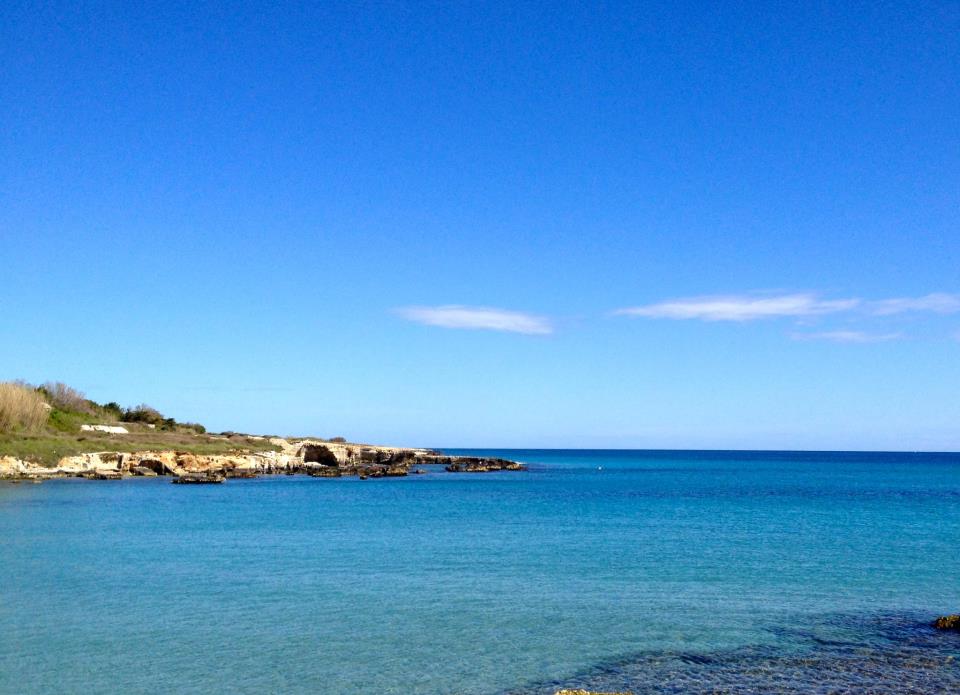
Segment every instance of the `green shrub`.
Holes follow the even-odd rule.
[[[159,427],[164,425],[167,419],[157,410],[146,404],[142,404],[124,411],[120,419],[124,422],[151,424]]]
[[[78,432],[82,424],[88,423],[90,418],[84,414],[55,408],[50,411],[48,423],[49,428],[55,431],[69,433],[74,433]]]
[[[110,402],[101,406],[101,409],[105,417],[111,418],[115,420],[121,420],[124,412],[120,405],[115,402]]]

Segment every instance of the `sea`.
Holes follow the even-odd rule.
[[[534,450],[447,450],[451,453],[500,456],[527,463],[527,471],[452,474],[433,466],[426,475],[370,480],[274,476],[203,486],[171,486],[169,478],[133,478],[120,481],[55,480],[38,485],[0,483],[0,693],[22,695],[45,693],[312,693],[549,695],[562,688],[651,693],[960,693],[960,633],[935,632],[929,624],[939,614],[960,612],[960,454],[719,451]]]

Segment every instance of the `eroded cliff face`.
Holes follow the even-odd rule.
[[[452,472],[480,472],[496,470],[522,470],[522,464],[501,459],[445,456],[429,450],[304,440],[288,440],[276,438],[270,440],[280,451],[218,455],[203,455],[169,450],[127,453],[119,452],[98,452],[63,457],[53,469],[10,457],[0,457],[0,478],[19,480],[41,480],[54,477],[76,476],[100,479],[114,479],[129,476],[189,476],[204,475],[240,478],[269,474],[304,474],[321,477],[358,476],[362,478],[403,476],[421,471],[413,466],[439,464]]]

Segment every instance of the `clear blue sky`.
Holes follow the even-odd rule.
[[[97,400],[146,401],[171,416],[229,429],[441,446],[960,449],[960,2],[850,3],[595,3],[29,3],[0,4],[0,378],[67,381]]]

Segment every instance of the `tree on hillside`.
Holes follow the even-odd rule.
[[[166,418],[156,409],[146,404],[142,404],[125,410],[120,419],[125,422],[150,424],[158,426],[165,424]]]
[[[92,411],[90,404],[83,393],[62,382],[46,382],[38,389],[47,399],[50,404],[55,408],[66,411],[89,413]]]

